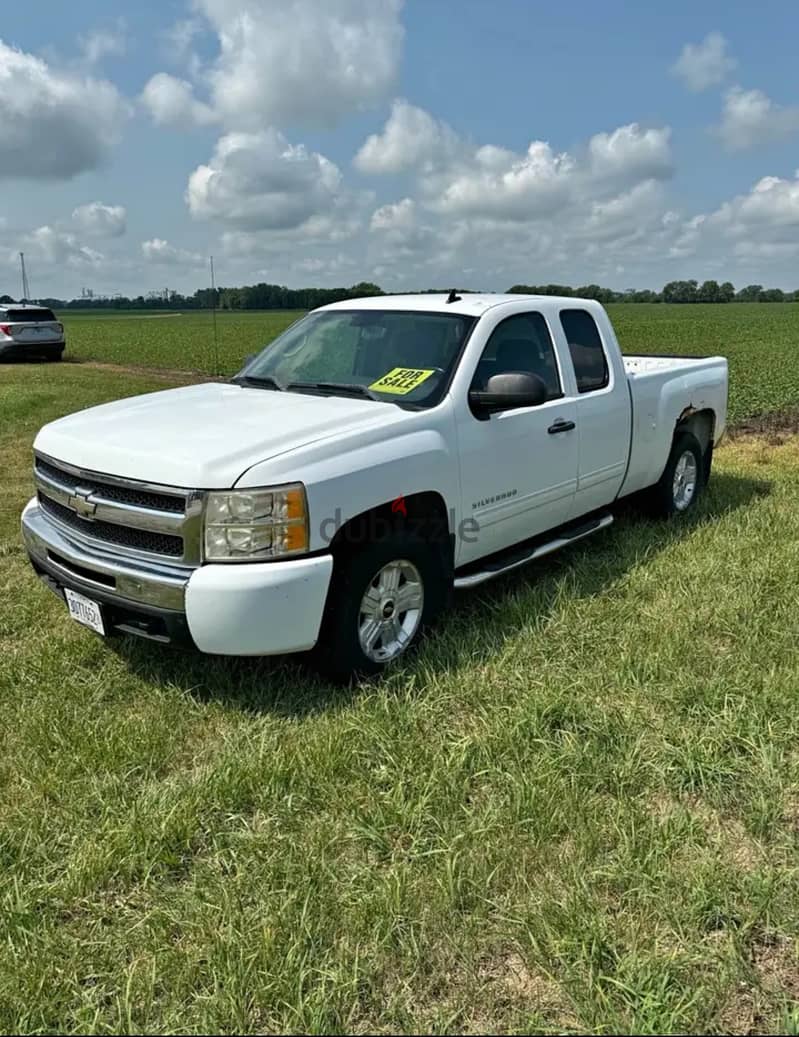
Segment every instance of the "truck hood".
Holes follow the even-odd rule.
[[[248,468],[255,464],[322,439],[353,430],[394,423],[408,414],[392,404],[363,399],[281,392],[220,383],[207,383],[129,398],[90,408],[57,420],[41,428],[33,447],[56,459],[95,472],[170,486],[209,489],[232,487]]]

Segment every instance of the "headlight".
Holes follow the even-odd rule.
[[[307,504],[305,490],[301,483],[261,490],[236,490],[208,493],[205,515],[205,558],[209,561],[254,561],[307,552],[309,545]]]

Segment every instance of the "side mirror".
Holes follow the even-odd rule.
[[[492,413],[525,407],[538,406],[548,399],[548,388],[540,377],[529,372],[515,371],[496,374],[489,378],[485,390],[471,390],[468,395],[469,404],[476,417],[486,418]]]

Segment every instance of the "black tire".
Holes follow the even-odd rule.
[[[711,477],[714,448],[712,440],[708,445],[704,453],[703,460],[703,490],[706,489]]]
[[[710,465],[704,457],[698,440],[691,433],[683,432],[676,435],[664,470],[658,482],[647,493],[647,503],[649,512],[656,517],[669,518],[677,516],[681,517],[689,513],[694,509],[705,486]],[[675,472],[685,454],[692,454],[695,473],[693,482],[694,488],[687,501],[675,486]]]
[[[381,673],[394,661],[417,644],[425,629],[437,617],[444,605],[448,591],[448,579],[443,554],[438,546],[410,532],[394,532],[377,541],[339,553],[336,559],[318,643],[310,655],[315,668],[326,677],[338,683],[347,683],[360,677],[371,677]],[[397,655],[385,661],[377,661],[364,653],[359,634],[362,598],[384,567],[398,561],[406,561],[418,571],[423,590],[423,600],[420,621],[407,643]]]

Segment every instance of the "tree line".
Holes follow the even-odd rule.
[[[224,310],[308,310],[335,302],[367,296],[391,295],[372,282],[361,282],[348,288],[308,288],[292,289],[285,286],[263,283],[243,287],[202,288],[189,295],[169,291],[156,297],[140,295],[134,297],[118,296],[103,298],[65,300],[54,298],[38,299],[39,303],[53,309],[96,309],[101,310],[128,309],[200,310],[215,307]],[[774,302],[799,301],[799,290],[788,292],[755,284],[736,290],[731,282],[678,280],[667,283],[660,292],[648,289],[619,291],[593,284],[576,287],[558,284],[534,285],[513,285],[507,292],[516,294],[559,295],[594,299],[602,303],[691,303]],[[450,289],[424,289],[425,294],[445,294]],[[18,301],[7,295],[1,295],[0,304]]]
[[[697,280],[679,280],[667,283],[660,292],[648,289],[638,290],[631,289],[619,292],[593,284],[574,288],[570,286],[553,284],[545,285],[515,285],[509,289],[509,293],[571,296],[595,299],[603,303],[618,302],[643,303],[687,303],[776,302],[799,301],[799,289],[793,292],[786,292],[777,288],[765,288],[761,285],[753,284],[736,291],[733,284],[727,281],[720,284],[715,280],[706,280],[700,284]]]

